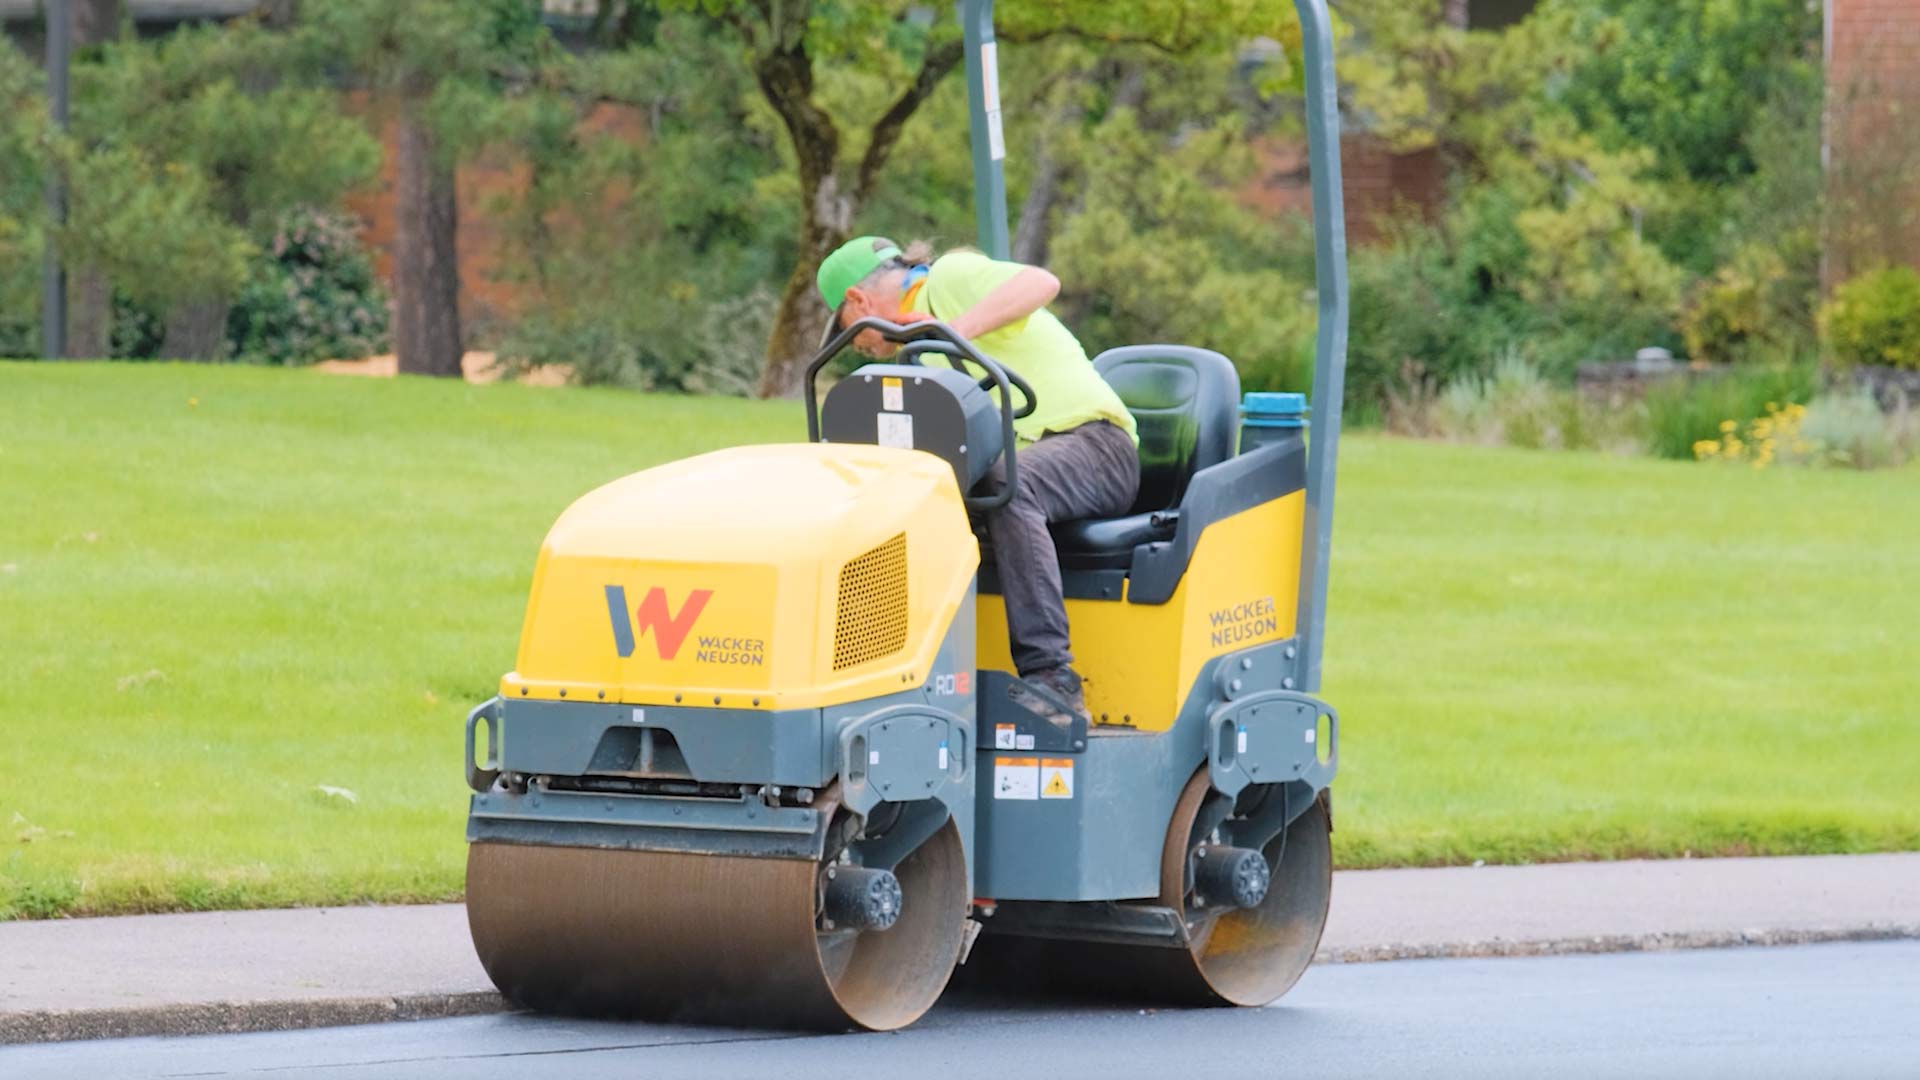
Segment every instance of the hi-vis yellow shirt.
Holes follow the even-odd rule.
[[[983,353],[1013,370],[1033,387],[1038,406],[1030,416],[1015,421],[1016,436],[1026,444],[1050,432],[1064,432],[1095,420],[1108,420],[1137,440],[1135,421],[1115,392],[1095,370],[1077,338],[1045,308],[973,340]],[[906,298],[908,309],[949,321],[975,305],[1026,267],[1022,264],[995,260],[977,252],[955,251],[935,260],[923,285]],[[1022,396],[1015,390],[1015,402],[1023,403]]]

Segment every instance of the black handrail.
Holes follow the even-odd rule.
[[[965,357],[956,346],[949,342],[936,339],[923,339],[902,346],[896,356],[898,361],[919,366],[925,366],[919,358],[923,353],[934,352],[950,358],[964,361]],[[1021,419],[1031,415],[1036,407],[1036,396],[1032,388],[1014,369],[1002,365],[1009,382],[1022,396],[1023,404],[1013,412],[1014,419]],[[979,379],[978,384],[984,390],[993,387],[993,380],[990,374]],[[961,370],[957,365],[953,365],[954,370]]]
[[[1015,416],[1009,370],[981,352],[944,322],[934,319],[899,325],[877,317],[868,317],[856,321],[828,339],[806,370],[803,385],[810,442],[821,442],[821,422],[816,384],[818,373],[861,333],[872,329],[888,341],[901,345],[930,340],[955,347],[962,358],[977,364],[989,373],[1001,396],[1000,410],[1003,441],[1002,453],[1006,464],[1004,484],[995,495],[977,498],[963,496],[963,502],[970,510],[991,511],[1004,506],[1011,501],[1017,484],[1016,439],[1013,424]],[[1023,381],[1022,388],[1030,411],[1035,397]]]

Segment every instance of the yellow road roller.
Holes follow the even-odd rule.
[[[1331,783],[1337,764],[1338,715],[1317,693],[1347,321],[1331,42],[1323,0],[1297,0],[1303,25],[1320,305],[1311,438],[1300,394],[1241,394],[1232,362],[1200,347],[1149,345],[1113,349],[1093,361],[1139,422],[1142,494],[1128,516],[1055,526],[1086,717],[1015,676],[994,566],[978,517],[1008,497],[1020,465],[1012,420],[1035,403],[1023,380],[941,322],[861,321],[825,341],[806,378],[808,442],[723,449],[628,476],[581,496],[554,524],[540,548],[514,668],[466,720],[468,915],[477,955],[502,994],[522,1007],[558,1013],[828,1029],[895,1029],[920,1018],[960,970],[1177,1003],[1267,1004],[1295,983],[1319,943],[1331,895]],[[1004,257],[1006,232],[992,98],[990,2],[965,4],[983,248]],[[818,397],[818,374],[868,329],[901,346],[891,361],[860,366]]]

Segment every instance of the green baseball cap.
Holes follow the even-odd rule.
[[[850,240],[831,253],[821,264],[817,274],[817,285],[824,301],[830,310],[837,311],[844,301],[847,291],[889,260],[902,255],[901,249],[888,239],[875,236],[862,236]]]

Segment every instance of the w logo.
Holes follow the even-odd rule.
[[[664,588],[651,588],[630,619],[624,587],[608,584],[605,593],[615,643],[620,658],[628,658],[634,653],[636,638],[636,623],[639,636],[652,632],[656,651],[661,660],[673,660],[712,595],[712,590],[693,589],[677,613],[670,611]]]

